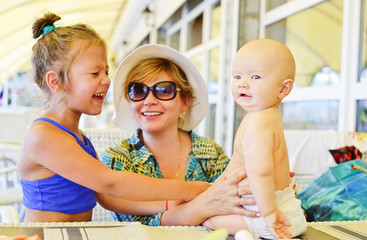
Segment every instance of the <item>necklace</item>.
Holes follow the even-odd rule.
[[[182,144],[180,134],[180,130],[178,133],[179,144],[180,146],[180,159],[178,164],[177,171],[175,175],[175,179],[179,178],[178,177],[181,166],[183,160],[182,151]]]

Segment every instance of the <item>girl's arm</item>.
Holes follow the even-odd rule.
[[[95,193],[96,197],[99,204],[104,208],[114,212],[130,215],[154,215],[165,210],[166,208],[166,201],[135,201],[122,199],[113,197],[103,194]]]
[[[209,187],[209,183],[203,182],[187,182],[175,180],[169,180],[157,179],[129,172],[120,172],[111,170],[85,152],[77,143],[74,137],[69,134],[51,127],[38,127],[30,130],[23,139],[22,154],[21,158],[27,158],[27,169],[20,167],[21,177],[27,180],[34,180],[34,172],[43,167],[72,181],[98,192],[125,199],[142,200],[164,200],[168,199],[189,201]]]

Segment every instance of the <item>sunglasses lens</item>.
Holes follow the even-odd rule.
[[[141,100],[145,98],[148,92],[148,89],[144,84],[140,83],[132,83],[131,85],[130,83],[128,90],[128,94],[129,98],[133,101],[137,101]]]
[[[176,93],[176,87],[175,83],[171,82],[163,82],[156,84],[154,89],[154,93],[157,98],[161,100],[169,100],[174,98]]]
[[[170,100],[174,98],[175,98],[177,91],[177,87],[175,83],[174,82],[170,82],[166,81],[168,82],[161,82],[156,84],[152,87],[149,87],[142,83],[131,83],[128,88],[128,97],[133,101],[140,101],[146,98],[149,92],[151,89],[153,93],[156,98],[160,100]]]

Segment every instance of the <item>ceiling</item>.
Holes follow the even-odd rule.
[[[47,12],[52,12],[60,16],[61,20],[57,21],[55,25],[63,26],[79,23],[84,23],[93,27],[106,41],[108,45],[111,41],[115,28],[119,22],[120,16],[124,9],[128,0],[0,0],[0,83],[6,81],[7,78],[18,71],[26,71],[30,69],[30,59],[32,47],[36,41],[32,38],[32,25],[37,18],[42,16]]]

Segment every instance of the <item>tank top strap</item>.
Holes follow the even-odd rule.
[[[92,152],[94,151],[94,149],[92,146],[93,150],[93,151],[92,151],[86,148],[89,147],[90,147],[91,143],[89,139],[82,133],[81,134],[85,142],[81,141],[77,135],[67,128],[59,123],[53,120],[48,118],[41,117],[36,119],[32,122],[41,121],[39,120],[48,122],[67,132],[73,136],[77,141],[80,146],[90,154],[94,157],[96,158],[96,154]]]
[[[73,132],[65,127],[59,123],[53,120],[48,118],[41,117],[36,119],[32,122],[41,121],[39,120],[44,121],[45,121],[52,124],[65,131],[77,138],[78,138]]]

